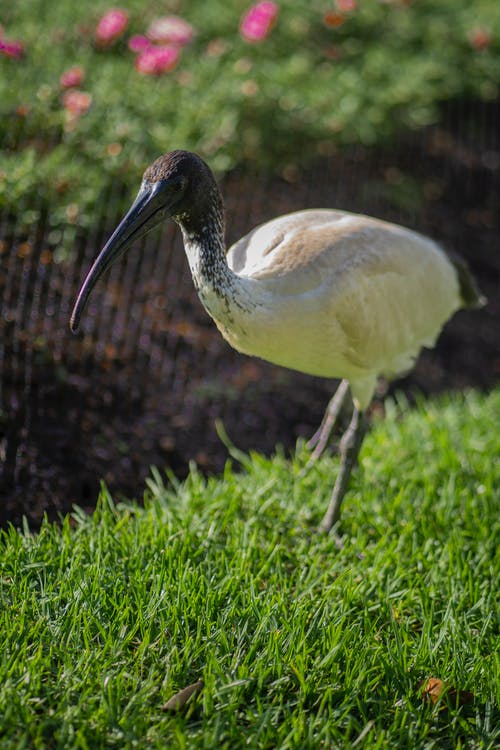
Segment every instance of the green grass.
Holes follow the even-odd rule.
[[[0,667],[0,748],[494,748],[499,737],[498,518],[500,389],[486,396],[473,393],[409,407],[388,404],[386,420],[375,423],[362,452],[363,464],[345,501],[343,524],[345,547],[339,552],[332,539],[315,534],[339,460],[325,457],[305,478],[298,478],[308,454],[301,446],[292,462],[279,454],[270,460],[256,454],[246,458],[240,474],[228,467],[222,477],[205,480],[194,469],[186,482],[170,484],[155,471],[145,494],[145,505],[113,504],[105,489],[92,517],[78,512],[59,526],[47,524],[36,534],[8,529],[1,538]],[[446,699],[437,705],[427,704],[420,695],[419,682],[431,676],[474,694],[473,704],[458,706]],[[201,677],[206,687],[182,713],[171,715],[160,710],[170,695]]]

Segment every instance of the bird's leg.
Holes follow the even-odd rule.
[[[341,463],[333,491],[328,509],[319,527],[320,531],[330,532],[340,518],[340,509],[343,498],[346,492],[350,476],[353,468],[357,460],[366,430],[366,421],[363,412],[354,407],[352,418],[350,423],[340,442]]]
[[[308,467],[321,456],[327,445],[346,396],[349,386],[348,381],[344,379],[340,383],[328,405],[320,425],[318,429],[308,442],[307,447],[314,450],[308,463]]]

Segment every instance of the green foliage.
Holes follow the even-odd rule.
[[[343,550],[314,531],[327,500],[339,459],[326,457],[305,477],[298,476],[308,457],[302,447],[291,464],[279,455],[270,461],[258,455],[243,457],[244,470],[237,474],[228,466],[222,478],[205,480],[193,469],[187,482],[168,485],[156,470],[148,483],[144,509],[135,504],[114,505],[104,488],[97,511],[90,518],[79,512],[58,526],[45,524],[38,535],[11,529],[1,535],[0,574],[0,743],[3,748],[301,748],[491,748],[498,747],[499,662],[498,633],[499,525],[497,508],[500,390],[484,397],[474,393],[408,410],[389,404],[387,418],[373,427],[363,449],[363,465],[345,502]],[[434,705],[424,702],[418,685],[431,675],[474,695],[472,705],[458,706],[450,699]],[[206,688],[183,714],[167,715],[160,708],[173,693],[202,677]]]
[[[49,205],[52,225],[68,222],[87,227],[108,183],[136,183],[147,163],[164,151],[180,147],[198,151],[220,173],[249,162],[274,170],[330,151],[338,145],[351,143],[378,144],[403,128],[419,128],[438,119],[440,102],[456,97],[496,98],[500,76],[500,4],[495,0],[422,0],[418,2],[361,0],[339,27],[325,24],[325,3],[318,0],[284,0],[275,28],[264,41],[250,45],[242,39],[237,28],[249,0],[227,3],[220,0],[169,0],[159,12],[158,3],[140,0],[123,0],[131,19],[124,37],[108,48],[100,50],[93,41],[96,22],[109,5],[101,0],[90,5],[63,0],[18,0],[3,7],[0,19],[6,37],[22,39],[26,54],[19,60],[0,55],[0,141],[3,146],[0,187],[0,204],[19,216],[25,205],[36,211]],[[132,34],[143,34],[152,19],[168,11],[181,14],[197,30],[195,40],[184,49],[176,70],[158,77],[145,76],[134,70],[134,56],[125,43]],[[70,122],[61,102],[60,75],[72,65],[82,65],[86,75],[81,87],[93,97],[89,111]],[[487,33],[484,45],[473,41],[476,30]]]

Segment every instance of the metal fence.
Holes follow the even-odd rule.
[[[150,464],[169,468],[182,476],[193,459],[206,472],[220,471],[228,455],[213,425],[220,418],[233,441],[241,448],[271,452],[278,442],[291,449],[299,436],[308,436],[317,424],[333,384],[274,367],[231,351],[203,310],[195,294],[178,234],[172,225],[150,236],[116,265],[94,291],[78,337],[69,333],[68,321],[78,286],[117,218],[112,198],[96,219],[94,231],[76,238],[71,259],[59,260],[42,221],[22,234],[11,217],[0,216],[0,394],[1,521],[19,522],[23,514],[36,526],[45,511],[51,518],[77,504],[90,509],[96,499],[99,480],[104,479],[116,494],[140,496]],[[306,207],[337,207],[398,221],[430,235],[466,257],[490,303],[483,311],[459,314],[447,327],[435,352],[424,355],[405,385],[429,392],[471,385],[488,388],[500,375],[498,272],[500,268],[499,226],[500,186],[500,124],[498,104],[448,107],[442,124],[375,152],[361,147],[325,157],[306,169],[289,168],[283,177],[235,172],[224,180],[228,245],[258,223],[280,214]],[[131,200],[138,186],[130,185]]]

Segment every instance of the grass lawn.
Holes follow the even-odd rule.
[[[0,748],[469,748],[498,748],[500,699],[498,619],[499,539],[498,517],[500,389],[486,396],[472,393],[410,407],[388,403],[386,419],[375,424],[363,447],[363,464],[344,503],[344,549],[314,531],[324,511],[339,459],[326,457],[304,478],[298,477],[308,455],[300,445],[291,463],[283,455],[242,457],[243,470],[205,481],[194,469],[186,483],[168,483],[155,471],[145,493],[145,509],[133,503],[114,505],[104,489],[93,517],[77,512],[58,526],[46,524],[37,534],[9,529],[1,537],[0,582]],[[182,711],[172,714],[161,708],[174,693],[201,678],[205,687]],[[450,689],[436,704],[422,696],[421,683],[432,677],[442,679]]]

